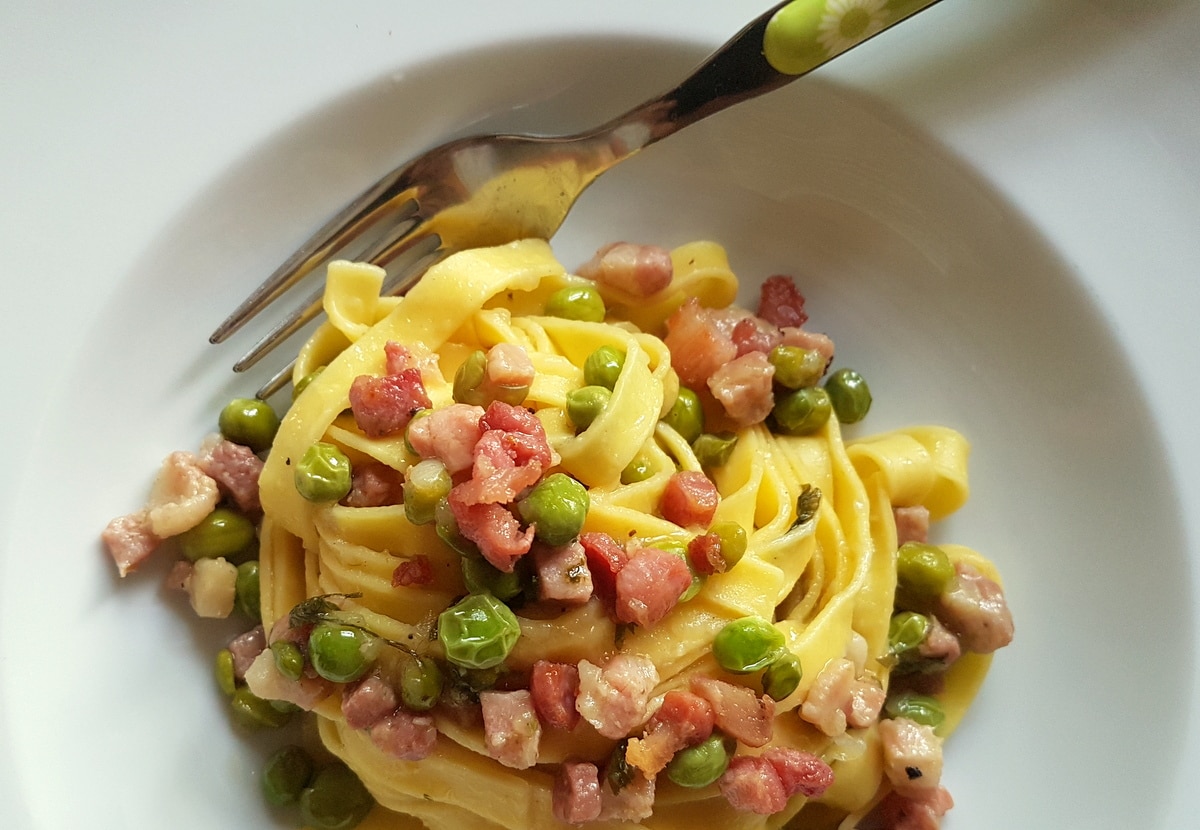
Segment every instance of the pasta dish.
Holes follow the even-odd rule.
[[[264,789],[275,804],[297,803],[308,826],[457,830],[533,830],[562,827],[934,828],[953,801],[941,785],[942,749],[986,674],[992,652],[1012,639],[1012,622],[994,566],[970,547],[929,541],[929,525],[959,509],[968,497],[968,443],[952,428],[919,426],[864,437],[843,435],[872,405],[865,378],[835,364],[832,340],[808,328],[803,296],[787,276],[766,279],[756,312],[737,306],[739,284],[720,245],[699,241],[671,250],[619,242],[570,274],[541,240],[459,253],[433,267],[404,298],[380,296],[384,272],[365,263],[335,262],[328,267],[324,322],[299,351],[291,406],[279,420],[263,402],[243,401],[199,451],[169,456],[145,509],[113,521],[104,537],[123,576],[165,541],[180,554],[168,577],[203,617],[245,613],[256,624],[218,657],[219,675],[238,722],[258,728],[314,717],[322,748],[286,746],[264,772]]]

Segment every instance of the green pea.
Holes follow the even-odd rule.
[[[435,661],[426,657],[414,656],[402,664],[400,672],[400,687],[402,702],[411,711],[426,711],[433,708],[440,699],[444,684],[442,672]]]
[[[305,659],[299,647],[294,643],[286,641],[277,641],[270,646],[276,667],[282,675],[292,680],[299,680],[304,671]]]
[[[309,659],[316,673],[331,682],[344,683],[359,679],[370,669],[373,659],[374,638],[359,628],[331,622],[322,622],[314,627],[309,637]]]
[[[628,485],[647,480],[653,475],[653,468],[649,461],[640,455],[634,457],[624,469],[621,474],[621,483]]]
[[[217,652],[214,667],[214,671],[218,687],[228,696],[232,696],[236,690],[236,678],[234,668],[233,655],[229,649],[223,649]]]
[[[716,636],[712,646],[713,655],[721,667],[728,671],[736,673],[750,673],[764,668],[773,663],[785,650],[785,639],[783,633],[767,620],[757,616],[747,616],[726,624]]]
[[[319,367],[304,376],[293,386],[292,397],[293,402],[298,399],[301,393],[311,385],[311,383],[317,379],[323,371],[325,367]]]
[[[420,461],[406,469],[403,491],[405,515],[412,524],[425,525],[435,521],[436,508],[439,502],[448,495],[453,485],[452,479],[443,462],[437,459],[432,458]]]
[[[666,766],[666,774],[670,780],[680,786],[688,788],[703,788],[718,780],[728,767],[730,755],[722,735],[715,732],[702,742],[679,751]]]
[[[944,551],[936,546],[930,544],[914,542],[908,542],[901,546],[897,554],[897,592],[913,602],[924,603],[934,600],[946,590],[955,576],[954,566]]]
[[[474,557],[481,557],[480,552],[476,544],[464,536],[461,532],[447,498],[442,498],[435,507],[434,518],[436,532],[439,538],[448,546],[463,556]]]
[[[786,395],[777,397],[772,413],[775,422],[780,432],[789,435],[804,435],[813,433],[825,425],[833,411],[829,396],[824,389],[817,387],[799,389]]]
[[[713,524],[710,528],[710,532],[716,533],[720,539],[721,545],[721,552],[727,570],[737,564],[745,554],[748,544],[748,536],[746,531],[739,523],[732,521],[720,521]]]
[[[716,434],[703,433],[692,442],[692,449],[702,467],[709,469],[722,466],[727,463],[737,443],[737,436],[729,431]]]
[[[798,347],[781,345],[772,350],[768,358],[775,368],[774,381],[790,390],[814,386],[824,373],[827,363],[826,358],[817,351]]]
[[[324,442],[317,442],[309,447],[296,465],[294,476],[295,487],[302,497],[311,502],[337,502],[350,492],[352,479],[350,460],[336,445]]]
[[[480,556],[463,556],[462,561],[462,569],[464,584],[470,593],[490,593],[502,601],[509,601],[515,599],[524,591],[526,586],[527,568],[521,566],[527,561],[523,559],[517,562],[512,572],[507,573],[500,570]]]
[[[847,368],[842,368],[831,375],[826,381],[824,385],[839,421],[843,423],[850,424],[860,421],[868,414],[872,401],[870,390],[864,378],[857,371]]]
[[[231,709],[235,722],[247,729],[255,730],[267,728],[280,728],[290,721],[293,712],[281,710],[271,705],[271,703],[256,696],[246,687],[240,687],[235,690],[230,701]]]
[[[589,322],[602,322],[606,314],[605,304],[597,289],[589,285],[574,285],[562,288],[552,294],[546,304],[545,313],[550,316]]]
[[[592,385],[582,387],[567,394],[565,410],[568,416],[577,429],[582,430],[587,429],[601,413],[607,405],[613,392],[603,386]]]
[[[520,636],[519,622],[513,612],[499,600],[486,592],[470,595],[441,613],[438,619],[438,639],[442,643],[447,659],[457,666],[468,669],[489,669],[500,665],[508,656]]]
[[[902,657],[907,653],[917,649],[925,638],[931,625],[929,619],[924,615],[909,611],[902,611],[892,616],[889,624],[888,641],[889,650],[894,655]]]
[[[486,405],[487,401],[482,389],[486,375],[486,353],[481,350],[476,350],[469,355],[457,369],[453,381],[453,398],[455,402],[481,406]]]
[[[303,822],[315,830],[349,830],[359,824],[373,809],[375,801],[356,775],[343,763],[337,762],[319,770],[310,784],[302,790],[299,799],[300,815]]]
[[[680,387],[677,398],[663,420],[684,438],[689,444],[696,440],[702,433],[704,428],[704,414],[700,399],[694,391],[686,387]]]
[[[551,546],[564,545],[576,538],[583,526],[589,506],[588,492],[582,484],[564,473],[555,473],[545,478],[517,503],[518,511],[526,523],[534,525],[536,538]]]
[[[906,692],[893,697],[889,697],[885,704],[885,711],[892,718],[906,718],[918,723],[932,727],[935,731],[939,730],[945,720],[945,713],[941,704],[936,698],[911,692]]]
[[[269,803],[275,806],[283,806],[298,801],[302,791],[312,779],[314,770],[313,760],[303,748],[290,744],[278,750],[267,759],[262,770],[262,787],[264,796]]]
[[[785,651],[770,664],[763,673],[762,680],[764,694],[777,701],[781,701],[793,693],[797,689],[802,676],[802,668],[798,657],[790,651]]]
[[[219,429],[223,437],[230,441],[247,446],[256,453],[264,451],[270,447],[280,424],[280,419],[268,403],[258,399],[239,398],[232,401],[223,408],[218,419]]]
[[[601,386],[613,390],[615,385],[624,365],[625,353],[611,346],[604,345],[592,352],[585,360],[583,370],[585,385]]]
[[[242,513],[226,507],[217,507],[207,517],[194,527],[180,534],[177,538],[180,551],[192,562],[202,559],[223,557],[229,560],[246,549],[255,541],[256,535],[254,523]]]
[[[261,621],[260,576],[260,569],[258,560],[250,560],[238,565],[235,587],[236,606],[244,615],[257,622]]]

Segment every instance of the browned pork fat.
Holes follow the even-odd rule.
[[[610,286],[637,297],[649,297],[666,288],[670,283],[673,276],[673,265],[669,250],[660,246],[618,242],[602,247],[592,259],[579,268],[579,276]]]
[[[944,625],[957,636],[963,649],[979,653],[990,653],[1010,643],[1014,633],[1013,619],[1002,589],[996,582],[986,577],[968,563],[960,562],[955,565],[956,577],[950,589],[942,595],[935,613]]]

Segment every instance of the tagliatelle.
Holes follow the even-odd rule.
[[[659,507],[669,480],[677,471],[703,469],[688,442],[661,419],[678,395],[679,381],[662,338],[666,318],[690,296],[717,308],[733,302],[739,286],[720,246],[702,241],[673,251],[672,285],[647,300],[604,289],[610,316],[600,323],[545,316],[545,301],[556,290],[580,281],[559,264],[544,241],[524,241],[457,254],[431,269],[404,299],[379,298],[382,270],[341,261],[330,265],[325,298],[329,318],[304,346],[296,367],[296,381],[320,368],[284,418],[259,481],[263,510],[260,564],[262,615],[266,629],[311,596],[348,595],[341,610],[380,636],[437,657],[441,646],[429,633],[436,615],[466,593],[456,552],[441,541],[432,525],[413,525],[401,505],[358,507],[306,501],[296,490],[294,466],[315,441],[334,443],[355,463],[374,460],[402,473],[418,460],[401,435],[368,438],[347,414],[354,379],[385,374],[385,345],[395,341],[411,351],[434,409],[453,403],[453,374],[469,353],[505,342],[527,351],[537,372],[523,405],[534,410],[564,471],[587,486],[590,503],[583,530],[605,532],[617,540],[684,546],[699,532],[667,521]],[[830,738],[798,712],[824,666],[852,654],[859,673],[887,688],[892,667],[888,639],[896,588],[897,533],[892,508],[924,505],[936,519],[957,510],[967,498],[967,442],[951,429],[923,426],[847,442],[835,417],[806,437],[775,434],[764,423],[741,429],[729,460],[709,472],[721,496],[714,521],[734,521],[748,532],[747,552],[730,570],[709,576],[697,592],[651,627],[619,627],[596,601],[554,616],[520,617],[521,635],[504,666],[517,677],[539,660],[603,664],[617,652],[648,657],[659,673],[656,695],[687,686],[691,677],[707,674],[754,686],[756,678],[730,678],[713,661],[712,640],[729,622],[752,615],[773,622],[804,669],[797,688],[776,704],[771,746],[790,746],[819,755],[834,768],[834,784],[817,800],[791,796],[785,809],[768,816],[736,810],[714,785],[687,790],[658,775],[653,814],[639,822],[595,822],[594,827],[690,828],[852,827],[887,791],[877,723]],[[356,772],[380,805],[362,827],[443,830],[536,830],[562,826],[551,809],[557,764],[570,758],[604,763],[615,745],[585,723],[571,732],[544,730],[535,767],[514,770],[489,756],[481,728],[435,710],[439,741],[430,756],[414,762],[389,757],[365,732],[346,726],[336,693],[315,708],[323,744]],[[607,344],[626,356],[607,407],[587,429],[577,431],[563,410],[568,394],[584,384],[582,366],[590,353]],[[956,726],[988,668],[990,657],[968,653],[949,668],[939,698],[948,716],[942,734]],[[426,585],[394,586],[391,579],[398,562],[427,556],[434,576]],[[970,549],[944,546],[948,554],[999,581],[991,564]],[[798,504],[807,487],[821,492],[815,518],[797,524]],[[620,475],[636,457],[648,467],[643,480],[623,485]]]

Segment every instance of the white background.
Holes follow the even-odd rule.
[[[50,581],[90,552],[40,548],[21,519],[28,505],[53,501],[64,516],[106,487],[103,471],[67,468],[54,492],[30,492],[28,465],[37,447],[55,439],[44,431],[68,406],[84,425],[112,400],[85,400],[69,387],[80,350],[128,337],[129,349],[154,349],[137,334],[108,332],[101,312],[191,203],[272,137],[341,96],[440,55],[547,34],[655,35],[714,47],[763,8],[747,0],[609,0],[605,2],[443,2],[64,3],[15,1],[0,6],[0,278],[3,282],[3,456],[0,578],[15,572],[4,563],[36,559]],[[882,101],[949,147],[1026,217],[1081,280],[1125,352],[1158,427],[1170,470],[1159,497],[1178,504],[1191,563],[1192,614],[1178,620],[1193,648],[1177,658],[1190,666],[1195,702],[1197,625],[1194,598],[1200,594],[1200,439],[1194,420],[1200,399],[1195,317],[1200,308],[1200,5],[1189,0],[948,0],[821,72]],[[50,733],[58,715],[38,710],[28,689],[39,683],[70,683],[85,698],[94,679],[67,662],[60,677],[22,678],[17,647],[53,650],[55,642],[37,642],[35,621],[0,616],[6,682],[0,694],[0,827],[36,827],[37,803],[57,787],[25,778],[5,749],[11,724],[37,718]],[[1149,819],[1173,830],[1196,826],[1190,791],[1200,774],[1200,728],[1194,711],[1158,712],[1154,700],[1134,700],[1113,718],[1168,718],[1187,734],[1170,804],[1148,807]],[[1128,667],[1099,665],[1079,685],[1127,683]],[[79,782],[62,781],[56,790],[68,801]],[[99,816],[101,828],[141,826]],[[111,412],[95,419],[102,426],[131,416]],[[1136,799],[1137,793],[1102,793],[1097,798]],[[119,742],[121,732],[109,728],[95,733]],[[140,457],[157,457],[170,447],[150,447]],[[1036,744],[1023,762],[1037,764]]]

